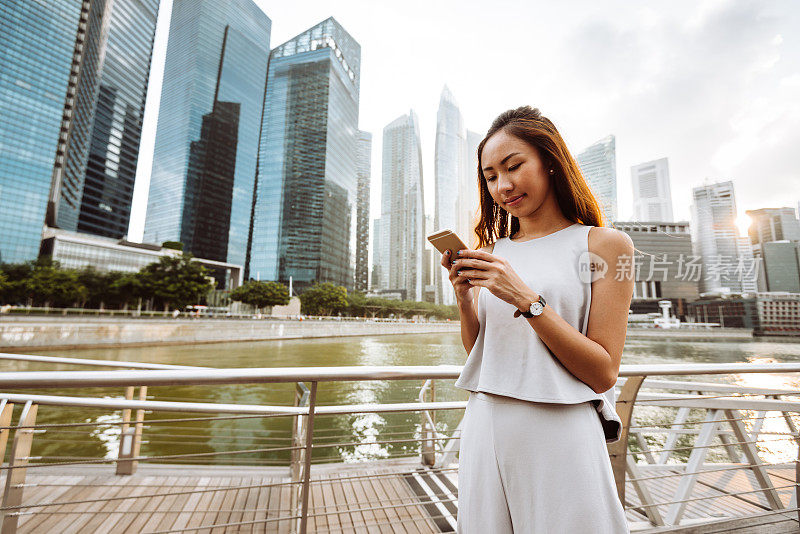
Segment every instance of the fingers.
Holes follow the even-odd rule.
[[[498,258],[495,256],[484,251],[467,249],[461,249],[456,255],[457,258],[462,258],[466,259],[469,258],[477,259],[485,261],[496,261]]]
[[[451,250],[447,250],[442,254],[442,258],[440,263],[441,265],[449,270],[451,267]]]
[[[452,261],[452,263],[462,269],[467,268],[473,268],[483,270],[487,270],[492,268],[492,264],[484,260],[474,259],[469,259],[459,258]]]
[[[467,269],[462,269],[455,272],[460,277],[467,279],[488,279],[489,275],[486,271],[481,270]]]

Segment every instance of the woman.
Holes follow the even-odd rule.
[[[470,391],[461,438],[458,531],[464,534],[501,533],[628,533],[627,521],[617,494],[605,443],[619,440],[621,425],[614,409],[614,389],[626,334],[628,310],[633,290],[632,267],[633,245],[627,234],[602,226],[601,210],[555,126],[537,110],[526,106],[505,112],[496,119],[478,148],[481,218],[475,230],[482,249],[443,255],[442,265],[449,270],[460,314],[462,340],[469,356],[456,386]]]

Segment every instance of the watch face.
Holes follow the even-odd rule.
[[[543,312],[544,308],[544,306],[538,301],[531,304],[530,311],[534,316],[538,316],[539,315]]]

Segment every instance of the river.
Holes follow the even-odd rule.
[[[229,343],[158,347],[40,351],[35,353],[56,356],[218,367],[362,366],[464,364],[465,354],[458,334],[420,334],[411,335]],[[291,417],[229,418],[156,424],[155,420],[191,417],[178,414],[148,413],[141,454],[147,456],[258,450],[252,453],[163,460],[167,462],[263,465],[286,465],[289,452],[259,450],[290,446]],[[402,441],[412,439],[421,419],[418,413],[372,414],[317,417],[315,434],[318,445],[354,442],[358,445],[339,445],[314,449],[314,462],[387,458],[413,454],[418,445]],[[628,340],[624,351],[622,364],[765,362],[800,362],[800,341],[757,338],[745,341],[701,340]],[[54,428],[35,436],[32,454],[60,462],[80,458],[116,457],[119,427],[102,423],[120,419],[120,412],[40,406],[38,424],[88,422],[101,423],[87,429],[80,427]],[[294,384],[198,386],[151,387],[147,397],[158,400],[256,404],[293,404]],[[421,380],[335,383],[320,383],[318,395],[319,404],[346,404],[412,402],[417,399]],[[724,376],[682,377],[691,380],[716,381],[754,386],[800,388],[798,376],[753,374]],[[37,390],[41,394],[120,397],[121,390],[106,388]],[[41,370],[85,370],[85,367],[19,362],[1,362],[0,369],[8,371]],[[451,381],[436,381],[436,400],[465,400],[467,394],[453,387]],[[458,424],[461,411],[448,411],[437,414],[437,426],[447,432]],[[654,423],[667,421],[665,411],[642,409],[640,417]],[[772,452],[775,459],[796,454],[796,448],[785,440]]]

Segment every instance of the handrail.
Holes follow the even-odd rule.
[[[456,379],[459,375],[463,366],[453,365],[432,366],[363,366],[205,369],[109,371],[67,371],[55,373],[51,371],[11,372],[0,374],[0,388],[97,387],[110,387],[134,384],[150,386],[188,384],[276,383],[289,382],[393,380],[418,379]],[[652,376],[754,373],[800,372],[800,363],[733,364],[641,364],[621,366],[619,376]]]
[[[297,415],[306,415],[310,413],[308,406],[302,407],[274,405],[259,405],[157,401],[143,401],[122,399],[16,394],[0,393],[0,400],[16,403],[31,401],[36,404],[111,409],[151,410],[177,412],[221,413],[232,414]],[[318,406],[313,410],[316,415],[335,415],[355,413],[399,412],[410,411],[464,409],[467,401],[447,401],[443,402],[338,405]]]
[[[142,369],[159,370],[182,369],[212,369],[209,367],[189,366],[181,365],[163,364],[140,362],[132,362],[108,360],[101,360],[78,358],[71,358],[21,354],[5,353],[0,353],[0,360],[9,360],[33,362],[46,363],[80,365],[104,367],[116,367],[128,369]]]

